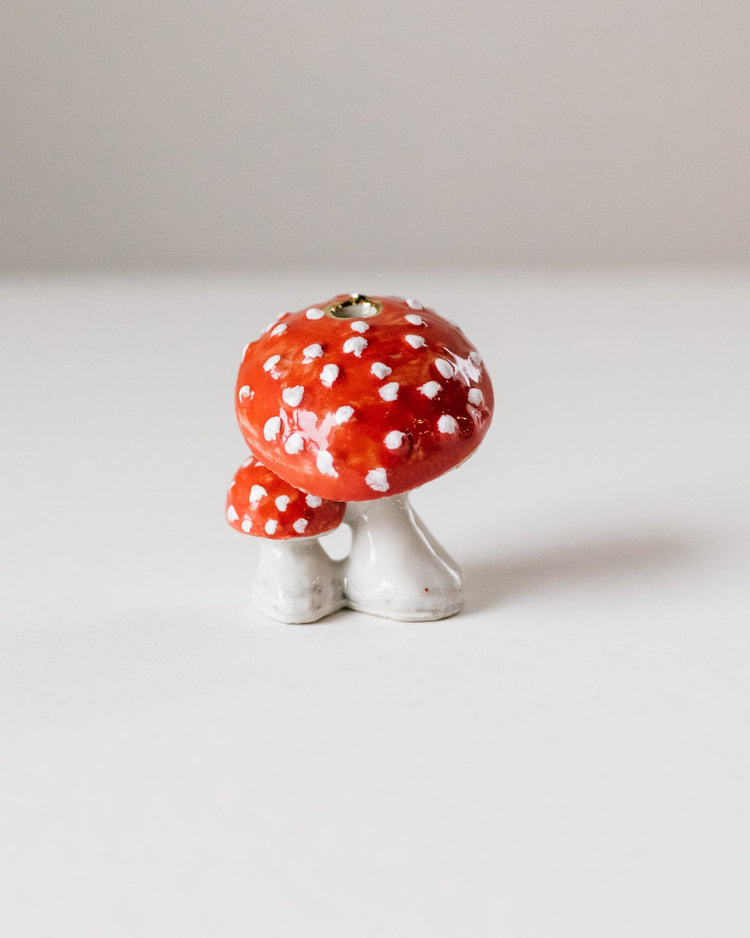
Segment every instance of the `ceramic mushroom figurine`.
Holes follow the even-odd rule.
[[[261,463],[250,456],[237,471],[227,493],[226,512],[227,521],[236,531],[261,538],[260,558],[253,589],[254,602],[262,612],[280,621],[298,623],[315,621],[339,609],[344,605],[343,580],[339,567],[320,546],[318,537],[338,527],[344,515],[345,505],[302,492],[282,480]]]
[[[335,503],[347,502],[345,519],[353,534],[351,552],[343,564],[345,605],[357,610],[400,620],[432,620],[455,614],[463,604],[463,579],[458,566],[432,536],[408,503],[408,493],[460,464],[476,449],[490,426],[493,404],[492,384],[477,351],[458,327],[415,301],[391,297],[368,297],[357,294],[338,296],[326,303],[283,315],[245,349],[236,387],[236,411],[241,431],[252,453],[269,469],[295,489]]]

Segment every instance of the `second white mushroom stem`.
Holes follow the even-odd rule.
[[[348,503],[344,520],[352,529],[352,543],[349,555],[343,563],[345,578],[345,604],[353,609],[403,621],[425,621],[439,619],[455,614],[463,605],[463,576],[460,568],[429,531],[411,506],[407,494],[368,501]]]

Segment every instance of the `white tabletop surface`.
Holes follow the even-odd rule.
[[[349,938],[744,936],[750,928],[750,272],[689,270],[658,272],[345,272],[248,277],[92,278],[5,281],[0,288],[2,420],[0,514],[0,933],[8,938],[158,936],[345,936]],[[415,296],[461,324],[484,355],[497,389],[497,415],[486,441],[469,463],[414,495],[419,513],[467,571],[469,598],[464,614],[437,623],[399,624],[345,611],[315,626],[281,626],[253,612],[248,595],[258,546],[230,530],[222,517],[225,488],[247,451],[233,419],[233,387],[240,350],[276,315],[348,290]]]

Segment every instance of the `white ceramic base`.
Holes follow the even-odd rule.
[[[407,495],[399,495],[372,501],[349,503],[344,521],[352,528],[352,545],[349,555],[343,562],[345,577],[345,603],[350,608],[378,616],[405,621],[426,621],[444,618],[455,614],[462,608],[464,601],[463,575],[460,568],[435,539],[411,507]]]
[[[343,576],[340,562],[333,561],[323,549],[315,537],[285,541],[260,539],[260,557],[253,589],[253,598],[258,609],[267,616],[285,623],[302,624],[316,621],[342,608],[344,604]]]

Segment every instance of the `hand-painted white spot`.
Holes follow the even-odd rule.
[[[457,432],[458,428],[458,424],[455,418],[449,415],[440,415],[438,422],[438,431],[444,434],[451,434]]]
[[[300,518],[294,522],[292,526],[295,531],[299,534],[303,534],[308,526],[308,520],[304,518]]]
[[[285,388],[282,392],[282,399],[289,407],[296,407],[301,403],[304,393],[304,386],[295,386],[293,387]]]
[[[480,355],[476,351],[472,351],[469,355],[470,360],[478,369],[482,364],[482,359]]]
[[[371,365],[371,373],[381,380],[383,379],[392,373],[392,368],[381,362],[376,362]]]
[[[277,520],[270,519],[266,522],[264,528],[267,535],[273,536],[277,530],[278,524]]]
[[[484,401],[484,396],[482,391],[478,388],[471,388],[468,392],[467,398],[470,404],[477,406],[481,405]]]
[[[350,324],[350,328],[354,331],[361,334],[369,330],[370,327],[368,323],[360,320],[356,320]]]
[[[296,431],[291,433],[285,442],[284,448],[287,453],[291,455],[295,455],[302,451],[304,447],[304,438],[300,432]]]
[[[437,382],[433,381],[429,381],[422,385],[418,389],[423,395],[430,399],[434,399],[436,396],[442,389],[441,385]]]
[[[306,317],[311,320],[316,320],[321,319],[324,315],[324,311],[318,308],[312,308],[306,310]]]
[[[269,357],[263,365],[263,371],[269,372],[274,369],[280,360],[281,356],[277,354]]]
[[[244,533],[249,533],[252,528],[252,520],[246,517],[242,520],[241,528]]]
[[[242,464],[242,468],[248,467],[253,465],[254,460],[252,456],[249,456]]]
[[[239,516],[234,506],[230,505],[227,509],[226,515],[229,522],[234,522],[239,520]]]
[[[385,436],[384,441],[386,448],[393,450],[398,449],[402,444],[405,436],[403,432],[396,430],[392,430]]]
[[[232,489],[236,484],[236,479],[233,479],[229,486],[229,489]]]
[[[337,364],[328,363],[322,369],[320,375],[320,379],[325,387],[330,388],[338,376],[339,374],[339,368]]]
[[[340,425],[347,422],[354,414],[354,408],[348,405],[340,406],[335,413],[334,418],[336,425]]]
[[[419,335],[408,334],[405,336],[405,340],[412,348],[417,349],[426,346],[426,342],[424,338]]]
[[[333,458],[330,452],[326,450],[321,450],[317,453],[316,460],[316,466],[319,472],[324,475],[329,475],[333,477],[338,477],[338,473],[333,466]]]
[[[275,504],[277,508],[281,513],[285,512],[287,508],[290,501],[290,496],[286,495],[280,495],[275,500]]]
[[[453,365],[448,360],[441,358],[435,359],[435,366],[443,378],[448,379],[452,378],[455,372]]]
[[[286,323],[280,323],[274,327],[271,331],[270,336],[277,336],[281,335],[286,331],[288,327]]]
[[[368,472],[365,479],[366,484],[375,491],[384,492],[389,489],[389,484],[386,471],[384,468],[376,468]]]
[[[309,507],[314,509],[320,507],[322,504],[322,498],[312,495],[308,494],[306,497],[306,503]]]
[[[238,393],[238,397],[241,402],[252,396],[251,389],[249,385],[245,385],[240,388]]]
[[[426,325],[422,317],[416,314],[408,314],[404,317],[411,325],[417,326]]]
[[[346,353],[353,353],[357,358],[361,357],[362,353],[368,344],[367,340],[359,335],[346,340],[343,345],[343,351]]]
[[[245,358],[250,347],[252,343],[248,343],[244,348],[242,353],[242,357],[241,359],[243,362]]]
[[[256,508],[262,499],[268,495],[267,491],[262,485],[254,484],[251,488],[249,497],[249,501],[252,507]]]
[[[379,388],[379,393],[382,399],[386,401],[395,401],[398,395],[399,389],[399,382],[390,382]]]
[[[321,345],[317,343],[313,343],[302,350],[304,356],[303,363],[308,364],[313,360],[322,356],[323,354],[323,349]]]
[[[264,434],[264,438],[268,441],[274,441],[277,437],[281,429],[281,420],[279,416],[275,416],[268,419],[265,424],[263,432]]]
[[[416,299],[408,298],[407,297],[406,302],[409,307],[416,310],[421,310],[424,308],[422,303]]]

